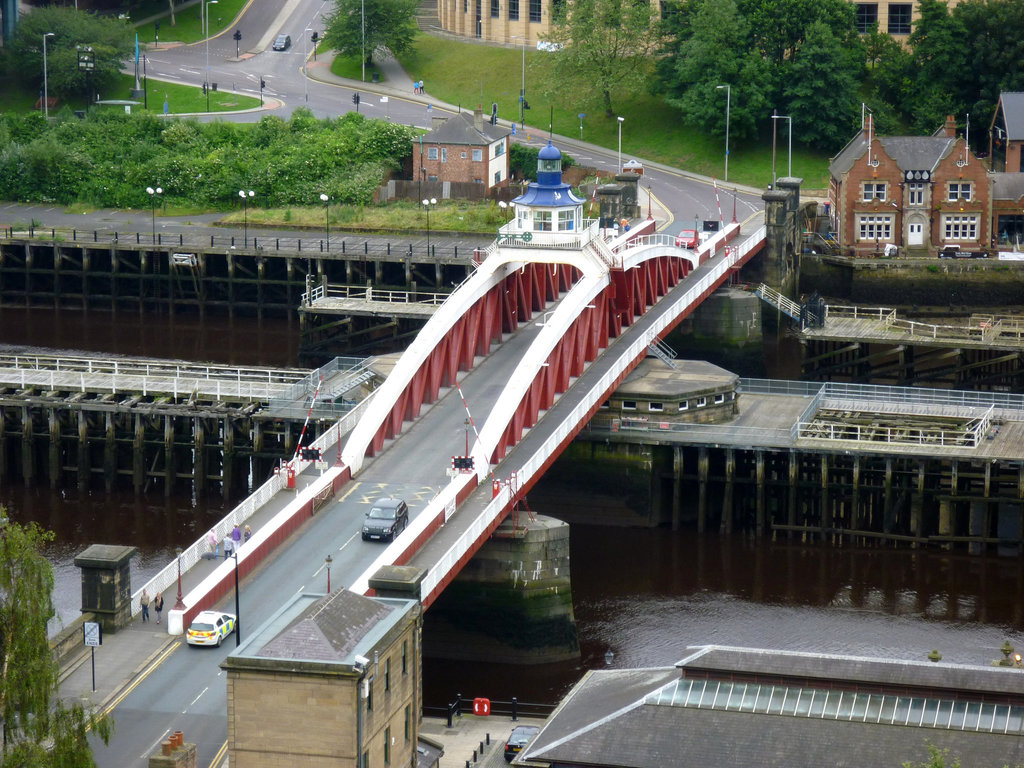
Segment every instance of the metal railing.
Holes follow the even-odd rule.
[[[782,294],[778,291],[764,284],[760,284],[755,290],[755,294],[771,305],[775,307],[793,319],[800,320],[800,305]]]
[[[620,376],[685,308],[726,278],[733,265],[742,261],[753,248],[759,247],[765,238],[766,228],[762,225],[724,258],[712,262],[706,272],[683,292],[624,349],[619,351],[615,361],[609,368],[581,397],[579,402],[566,414],[548,437],[523,464],[517,475],[523,484],[543,469],[547,461],[581,424],[585,424],[591,411],[613,387]],[[484,534],[512,500],[509,484],[502,484],[500,491],[484,509],[470,522],[457,539],[426,574],[421,585],[421,595],[430,595],[478,539]]]
[[[344,285],[337,284],[321,286],[309,295],[307,302],[307,293],[303,295],[303,304],[314,304],[319,300],[328,300],[333,298],[406,304],[414,304],[441,305],[448,297],[450,293],[381,289],[370,286]]]
[[[201,537],[181,552],[180,556],[171,562],[133,593],[131,607],[132,616],[137,615],[141,610],[139,599],[144,589],[151,595],[165,592],[176,584],[179,564],[183,574],[200,561],[210,549],[205,532]],[[267,481],[211,528],[218,541],[222,541],[232,530],[235,525],[241,526],[277,493],[284,489],[285,475],[275,473]],[[321,455],[326,456],[328,450],[353,428],[372,398],[372,393],[310,445],[321,450]],[[297,474],[301,474],[312,462],[296,458],[291,462]]]
[[[270,251],[286,253],[319,254],[331,254],[336,256],[411,257],[417,256],[453,258],[471,260],[475,249],[473,246],[432,241],[428,253],[426,243],[400,243],[367,239],[359,240],[332,236],[329,243],[325,238],[309,237],[291,237],[251,235],[247,237],[225,234],[177,234],[142,232],[123,232],[115,230],[84,230],[66,227],[28,227],[16,229],[12,226],[0,228],[0,240],[14,241],[35,240],[44,242],[89,244],[96,243],[148,246],[165,250],[176,266],[197,266],[203,253],[173,253],[186,248],[225,250],[256,255]]]

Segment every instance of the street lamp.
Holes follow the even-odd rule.
[[[622,124],[625,120],[622,116],[617,117],[618,125],[618,167],[616,171],[616,176],[622,172],[621,149],[622,139],[621,141],[622,131]]]
[[[431,206],[437,205],[437,200],[434,198],[424,199],[422,201],[422,202],[426,209],[427,244],[427,255],[429,259],[431,254],[430,243],[430,229],[429,214]]]
[[[321,192],[320,197],[325,206],[325,218],[327,251],[329,252],[330,248],[329,231],[329,196]]]
[[[730,119],[731,97],[731,85],[717,85],[716,90],[725,89],[727,94],[726,122],[725,141],[725,169],[724,180],[728,183],[729,148],[729,133]]]
[[[327,555],[325,559],[326,564],[327,580],[327,594],[331,594],[330,569],[331,565],[333,561],[331,555]]]
[[[161,187],[147,187],[146,190],[149,195],[151,200],[152,222],[152,242],[156,244],[155,221],[155,209],[157,205],[158,196],[162,194],[163,191]]]
[[[207,111],[210,112],[210,75],[209,52],[209,9],[212,4],[217,4],[219,0],[206,0],[205,9],[205,29],[206,31],[205,42],[206,72],[205,85],[206,83]]]
[[[239,190],[239,195],[243,202],[243,231],[244,243],[243,247],[247,249],[247,206],[248,200],[254,196],[254,192],[250,189],[247,193],[245,190]]]
[[[238,550],[233,550],[232,554],[234,561],[235,591],[235,600],[236,620],[235,625],[236,649],[240,644],[240,603],[239,580],[238,557]]]
[[[788,171],[787,176],[792,176],[792,120],[791,116],[772,114],[772,120],[783,119],[788,120]],[[773,156],[774,154],[774,139],[773,141]]]
[[[177,610],[185,610],[185,605],[183,601],[181,575],[181,558],[182,550],[181,546],[176,548],[177,566],[177,597],[174,609]]]
[[[364,0],[361,0],[360,7],[361,5],[361,67],[362,65],[361,78],[362,82],[365,82],[365,63],[366,59],[365,52],[365,5]]]
[[[51,31],[43,35],[43,58],[44,80],[44,92],[43,97],[44,117],[48,118],[48,87],[47,64],[47,38],[55,36]]]
[[[520,39],[522,42],[522,75],[520,99],[521,115],[521,128],[525,129],[525,106],[526,102],[525,97],[525,64],[526,36],[512,35],[510,39]]]
[[[302,65],[302,69],[304,85],[304,99],[308,104],[308,86],[307,69],[308,47],[308,43],[309,33],[313,30],[307,26],[304,31],[304,55]]]

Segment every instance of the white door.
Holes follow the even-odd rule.
[[[923,223],[908,223],[908,246],[919,246],[923,245]]]

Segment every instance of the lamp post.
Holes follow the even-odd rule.
[[[239,580],[238,555],[238,551],[234,550],[232,554],[234,561],[235,591],[235,598],[236,622],[235,626],[236,648],[240,645],[240,603]]]
[[[308,104],[308,86],[307,69],[308,47],[308,42],[309,34],[312,30],[307,27],[304,31],[304,53],[302,65],[302,69],[304,89],[304,99]]]
[[[42,38],[43,42],[43,59],[44,81],[43,108],[44,106],[44,117],[48,118],[48,86],[47,63],[47,38],[55,36],[55,33],[49,32],[44,34]]]
[[[254,196],[254,192],[250,189],[247,193],[245,190],[239,190],[238,193],[243,202],[243,233],[244,243],[243,247],[247,247],[247,206],[248,200]]]
[[[327,251],[329,252],[330,248],[329,231],[329,196],[322,192],[319,197],[325,206],[325,216],[326,238]]]
[[[510,39],[520,39],[522,42],[522,75],[520,99],[521,123],[521,128],[525,129],[525,106],[526,102],[525,97],[525,64],[526,36],[512,35]]]
[[[725,165],[724,180],[728,183],[729,149],[729,132],[730,120],[731,98],[731,85],[717,85],[716,90],[725,89],[727,94],[726,120],[725,143]]]
[[[622,116],[617,117],[618,125],[618,166],[616,170],[616,175],[620,174],[622,171],[621,150],[622,138],[622,124],[625,120]]]
[[[331,594],[330,570],[333,560],[330,554],[325,558],[327,577],[327,594]]]
[[[430,229],[429,214],[431,206],[437,205],[437,200],[434,198],[424,199],[422,201],[422,202],[426,209],[427,244],[427,255],[429,259],[431,254],[430,243]]]
[[[212,4],[217,4],[218,0],[206,0],[205,9],[205,32],[206,30],[205,43],[206,72],[205,85],[206,83],[207,112],[210,112],[210,75],[209,52],[209,9]]]
[[[161,195],[163,191],[161,187],[147,187],[146,190],[149,195],[151,200],[152,222],[152,242],[156,244],[155,221],[155,209],[157,205],[158,196]]]
[[[181,558],[182,550],[181,546],[176,548],[177,568],[177,596],[174,608],[176,610],[185,610],[185,605],[183,601],[181,575]]]
[[[792,176],[792,117],[790,116],[773,114],[772,118],[773,120],[784,119],[788,121],[788,167],[787,176]]]
[[[362,82],[365,82],[365,63],[366,59],[365,52],[365,5],[364,0],[361,0],[360,6],[361,10],[361,78]]]

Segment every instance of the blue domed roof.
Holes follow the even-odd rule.
[[[538,154],[538,159],[543,160],[561,160],[561,153],[549,140],[548,144],[541,149]]]

